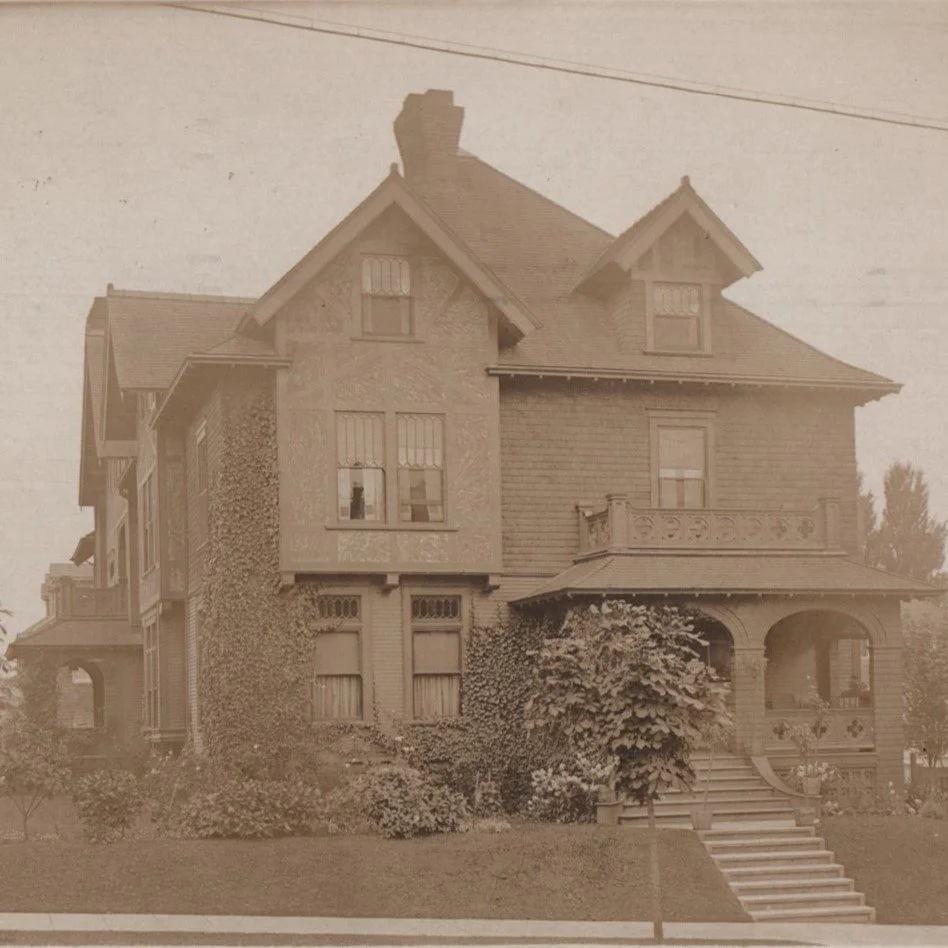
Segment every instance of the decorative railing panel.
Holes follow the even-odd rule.
[[[816,508],[793,510],[744,509],[711,509],[677,510],[633,507],[620,495],[610,495],[605,506],[579,507],[580,555],[612,550],[655,550],[817,552],[838,548],[838,503],[834,500],[823,500]]]
[[[125,617],[128,611],[127,584],[122,584],[110,587],[98,587],[74,582],[64,577],[59,582],[55,595],[55,614],[65,617]]]
[[[819,740],[819,747],[837,749],[841,747],[861,748],[874,746],[874,715],[872,709],[839,709],[828,712]],[[788,724],[805,723],[814,719],[812,711],[804,710],[798,711],[789,710],[785,711],[770,711],[766,712],[767,732],[767,752],[795,752],[795,746],[790,737]]]

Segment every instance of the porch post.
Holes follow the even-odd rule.
[[[766,738],[765,690],[765,672],[764,651],[762,647],[735,647],[732,674],[734,696],[737,752],[749,756],[759,756],[765,754]]]
[[[872,652],[872,687],[875,743],[877,763],[877,787],[880,793],[885,793],[890,781],[900,793],[904,786],[904,740],[902,714],[902,646],[887,645],[883,646],[874,646]]]

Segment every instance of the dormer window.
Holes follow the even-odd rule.
[[[412,336],[413,331],[411,271],[409,262],[406,258],[398,256],[366,255],[362,257],[362,331],[364,335],[396,337]]]
[[[651,282],[650,331],[650,349],[667,352],[707,352],[707,307],[703,285],[698,283],[664,282]]]

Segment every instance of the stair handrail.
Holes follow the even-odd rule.
[[[790,797],[805,801],[807,798],[805,794],[792,789],[774,772],[768,756],[751,756],[750,761],[759,776],[773,788]]]

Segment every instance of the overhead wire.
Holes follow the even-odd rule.
[[[283,13],[278,15],[244,5],[236,7],[225,4],[202,4],[167,2],[162,6],[194,12],[262,23],[275,26],[461,57],[596,79],[612,81],[695,95],[791,109],[923,130],[948,132],[948,122],[929,117],[780,95],[760,93],[751,90],[651,75],[638,74],[612,68],[485,46],[480,46],[441,39],[309,18]]]

